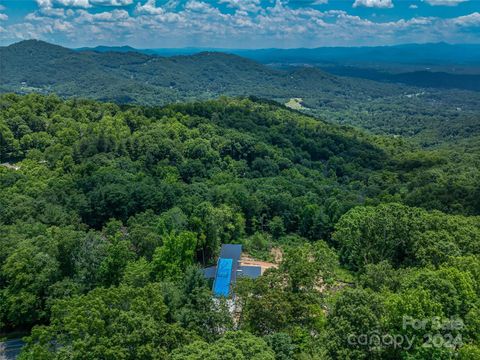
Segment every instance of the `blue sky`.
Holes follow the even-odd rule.
[[[480,0],[0,0],[0,44],[5,45],[24,39],[36,38],[71,47],[106,45],[129,45],[139,48],[182,47],[252,48],[276,47],[281,48],[303,47],[383,45],[406,43],[440,42],[459,43],[480,43]]]

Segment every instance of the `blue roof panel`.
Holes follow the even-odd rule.
[[[220,258],[218,262],[217,270],[215,279],[214,284],[213,291],[215,296],[223,296],[228,297],[230,290],[231,277],[233,260],[231,259]]]

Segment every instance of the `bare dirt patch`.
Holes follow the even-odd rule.
[[[248,260],[244,260],[243,258],[241,259],[240,260],[240,266],[257,266],[261,268],[261,274],[263,274],[267,269],[274,268],[278,268],[278,265],[276,264],[263,261]]]
[[[272,247],[271,251],[270,252],[274,260],[274,263],[279,264],[282,262],[283,256],[283,251],[278,247]]]
[[[282,260],[283,254],[280,248],[273,247],[271,250],[271,254],[275,262],[260,261],[253,258],[247,253],[243,253],[240,260],[240,266],[257,266],[261,267],[261,273],[263,274],[267,269],[274,268],[278,268],[278,267]]]

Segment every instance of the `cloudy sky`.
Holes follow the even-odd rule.
[[[445,41],[451,43],[480,43],[480,0],[0,0],[0,45],[6,45],[24,39],[40,39],[70,47],[105,45],[129,45],[140,48],[181,47],[254,48],[276,47],[283,48],[299,47],[380,45]]]

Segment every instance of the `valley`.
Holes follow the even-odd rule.
[[[428,147],[461,142],[465,139],[475,139],[479,134],[478,122],[480,97],[480,92],[432,87],[414,87],[351,77],[336,76],[312,67],[298,67],[285,70],[272,68],[238,56],[223,53],[207,52],[190,55],[163,57],[132,52],[109,52],[75,51],[43,42],[31,40],[0,48],[0,91],[54,93],[67,97],[81,97],[127,104],[162,105],[174,102],[211,99],[222,95],[231,96],[251,96],[286,103],[293,98],[301,98],[303,106],[300,110],[333,123],[353,125],[377,134],[406,137],[421,145]],[[422,94],[412,98],[408,94]]]
[[[38,40],[23,40],[0,48],[0,357],[14,360],[116,359],[135,360],[307,360],[374,359],[465,360],[480,359],[480,138],[479,46],[472,44],[430,44],[302,49],[138,49],[128,46],[69,48]],[[96,6],[124,6],[118,2],[100,5],[89,0],[81,10],[58,12],[61,1],[46,3],[35,16],[50,13],[61,19],[79,14],[77,25],[126,13],[89,13]],[[162,20],[166,10],[149,1],[132,9],[144,22],[146,10]],[[190,1],[187,10],[197,15],[209,7]],[[227,8],[257,3],[220,2]]]

